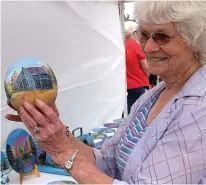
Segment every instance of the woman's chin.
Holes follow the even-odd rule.
[[[167,71],[165,69],[167,68],[167,64],[165,67],[165,63],[157,62],[148,62],[148,68],[150,73],[155,75],[162,76],[160,75],[164,75],[165,72],[163,71]]]
[[[157,75],[161,77],[162,76],[164,76],[164,72],[165,70],[161,68],[149,67],[149,73],[155,75]]]

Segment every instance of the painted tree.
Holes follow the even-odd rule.
[[[11,82],[12,81],[7,81],[5,85],[6,93],[7,97],[10,99],[14,92]]]
[[[31,148],[31,151],[33,155],[37,155],[37,151],[36,146],[31,136],[29,136],[29,140]]]
[[[15,87],[15,82],[10,80],[5,83],[6,94],[8,98],[12,98],[11,97],[15,92],[17,92],[16,85]]]
[[[11,77],[11,82],[14,86],[15,84],[15,83],[18,77],[18,72],[16,71],[14,71]]]
[[[22,156],[24,152],[24,147],[25,146],[21,145],[19,147],[19,152]]]
[[[16,150],[15,148],[12,148],[12,153],[15,159],[16,157],[17,159],[17,155]]]
[[[13,160],[14,161],[13,153],[12,152],[12,147],[11,149],[10,145],[7,144],[6,149],[6,153],[9,161],[11,164]]]
[[[31,151],[31,145],[29,140],[27,140],[25,146],[25,151],[26,153],[30,153]]]

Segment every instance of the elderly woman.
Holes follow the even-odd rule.
[[[54,110],[41,101],[36,99],[37,110],[30,104],[26,102],[20,110],[20,117],[33,136],[39,143],[49,154],[53,159],[57,163],[63,167],[81,184],[85,183],[88,184],[137,184],[170,183],[185,184],[198,183],[206,172],[206,67],[205,63],[206,59],[206,2],[202,1],[184,1],[180,2],[174,1],[140,1],[137,6],[137,17],[140,22],[140,29],[136,31],[136,35],[139,39],[142,47],[147,56],[150,72],[160,76],[164,81],[140,97],[133,106],[130,114],[127,118],[124,124],[120,126],[114,136],[105,142],[100,150],[90,148],[74,138],[70,133],[66,132],[66,128],[58,117]],[[14,121],[20,118],[13,115],[6,115],[7,118]]]

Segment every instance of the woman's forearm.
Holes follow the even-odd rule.
[[[69,134],[69,139],[71,140],[72,144],[72,146],[76,149],[78,149],[81,154],[84,154],[85,159],[89,161],[91,164],[95,165],[95,158],[94,153],[91,147],[88,146],[76,138],[71,134]]]
[[[79,150],[78,151],[76,158],[75,158],[71,169],[69,170],[68,171],[76,181],[80,184],[112,184],[113,180],[112,178],[99,171],[95,166],[95,156],[93,151],[91,147],[88,146],[76,138],[71,134],[69,134],[68,138],[69,138],[71,145],[64,153],[59,154],[59,157],[64,163],[71,158],[72,154],[73,154],[75,149]],[[63,165],[62,163],[63,167],[66,167]]]
[[[76,157],[73,164],[72,168],[68,171],[76,181],[80,184],[112,184],[114,179],[113,179],[110,177],[101,172],[89,161],[83,156],[82,157],[81,152],[79,152]]]

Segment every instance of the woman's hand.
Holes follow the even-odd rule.
[[[35,140],[36,140],[43,150],[47,152],[54,161],[58,164],[63,167],[65,162],[69,159],[68,158],[73,151],[71,146],[72,146],[71,142],[67,136],[66,133],[66,128],[61,121],[54,110],[47,105],[42,101],[40,100],[36,100],[36,108],[31,104],[27,102],[24,102],[24,106],[20,107],[19,110],[19,114],[20,118],[24,123],[27,128],[30,132]],[[37,131],[35,131],[35,128],[38,128]],[[69,153],[67,152],[70,151]]]
[[[11,121],[19,122],[23,122],[22,121],[19,115],[10,114],[6,114],[5,117],[7,119]],[[51,107],[57,115],[59,118],[59,112],[55,104]],[[7,105],[14,110],[18,111],[12,106],[12,105],[8,99],[7,101]]]

